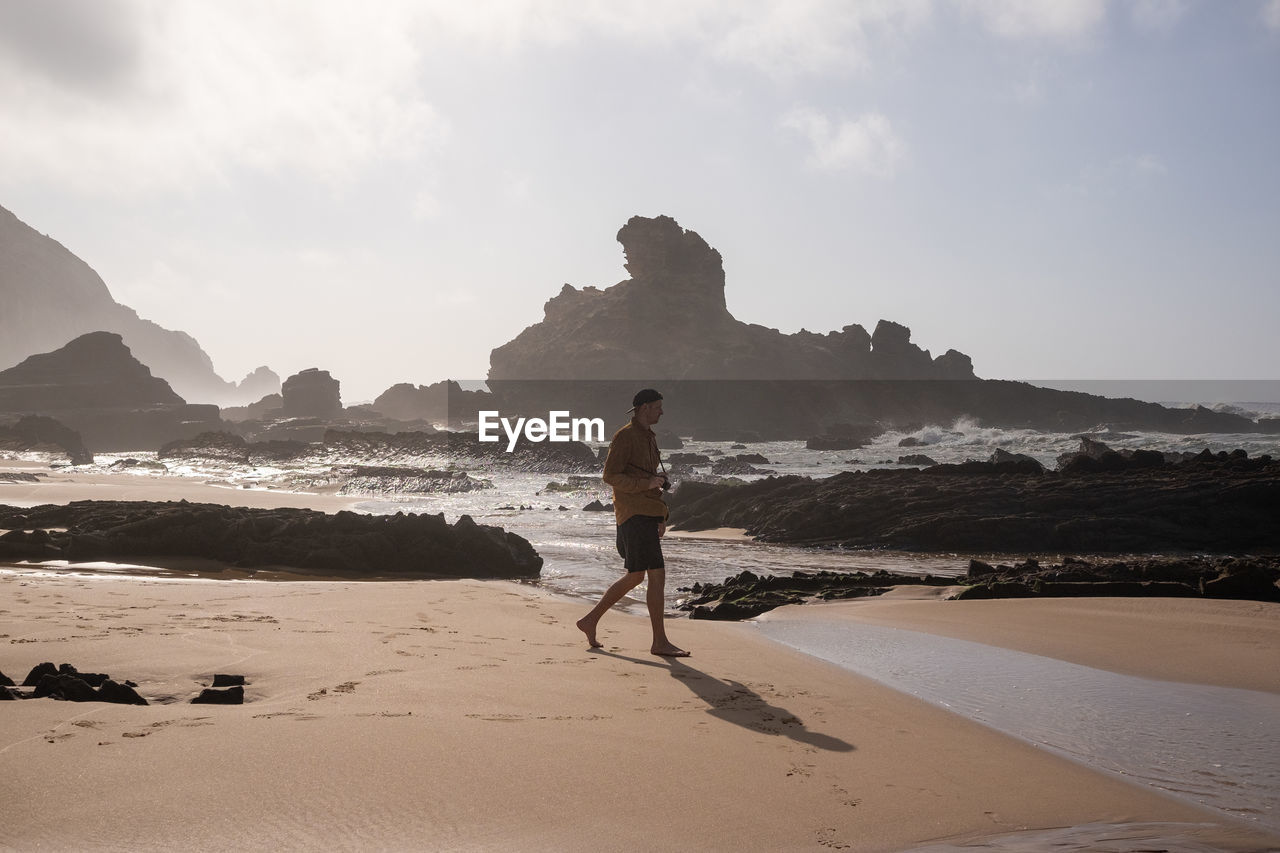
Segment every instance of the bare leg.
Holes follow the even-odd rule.
[[[601,599],[588,615],[577,621],[576,626],[585,633],[592,648],[598,648],[602,647],[596,636],[596,629],[599,621],[606,612],[644,579],[644,573],[638,572],[627,572],[604,593]]]
[[[669,640],[665,632],[664,616],[665,606],[665,569],[652,569],[647,572],[648,578],[646,594],[646,602],[651,622],[653,637],[651,654],[673,657],[684,657],[691,654],[675,646]]]

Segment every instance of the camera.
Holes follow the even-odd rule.
[[[671,483],[669,478],[664,474],[662,478],[663,480],[661,487],[663,491],[669,491],[671,488]]]

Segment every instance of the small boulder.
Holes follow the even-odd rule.
[[[108,678],[99,687],[96,698],[100,701],[119,704],[140,705],[148,705],[147,700],[141,696],[129,685],[116,682]]]
[[[191,700],[191,704],[239,705],[244,703],[244,686],[234,686],[224,689],[216,689],[206,688],[195,698]]]

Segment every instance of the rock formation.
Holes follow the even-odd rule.
[[[0,536],[0,559],[140,561],[162,566],[165,557],[204,558],[243,568],[286,567],[352,576],[515,578],[537,576],[543,560],[525,539],[497,527],[477,524],[465,514],[450,526],[441,515],[373,516],[344,511],[333,515],[302,509],[256,509],[178,502],[79,501],[66,506],[46,505],[30,508],[0,507],[0,528],[10,531]]]
[[[1208,554],[1278,553],[1280,542],[1280,463],[1267,456],[1250,458],[1242,451],[1168,459],[1158,452],[1101,453],[1096,461],[1083,452],[1062,462],[1058,471],[1044,471],[1038,463],[1008,454],[995,460],[925,468],[849,472],[818,480],[796,476],[770,478],[743,485],[721,485],[682,481],[668,500],[675,529],[744,528],[761,540],[798,544],[971,553],[1165,553],[1182,550]]]
[[[27,415],[16,417],[0,418],[0,450],[19,452],[39,452],[65,455],[72,465],[91,464],[94,456],[85,448],[81,435],[53,418],[36,415]]]
[[[342,414],[343,408],[340,395],[340,383],[327,372],[316,368],[309,368],[286,379],[282,386],[282,409],[281,414],[285,417],[304,417],[325,418],[336,417]]]
[[[1105,424],[1182,433],[1280,431],[1280,425],[1207,410],[1171,410],[1154,404],[1039,388],[1024,383],[976,379],[970,357],[951,349],[937,358],[911,342],[907,327],[882,319],[871,334],[856,324],[825,334],[802,331],[791,335],[734,319],[725,304],[725,277],[720,254],[693,231],[683,230],[671,217],[633,217],[618,233],[630,278],[605,289],[568,286],[546,303],[544,318],[492,352],[488,384],[504,413],[530,415],[560,408],[582,417],[604,417],[611,430],[625,422],[626,403],[640,386],[658,387],[671,403],[663,427],[706,440],[814,439],[823,446],[847,446],[849,430],[878,434],[888,428],[952,422],[967,415],[988,426],[1079,432]]]
[[[260,366],[250,373],[236,385],[238,398],[243,401],[251,401],[258,400],[271,395],[279,395],[281,391],[281,381],[279,376],[267,366]]]
[[[882,320],[871,336],[857,324],[823,335],[803,331],[793,335],[735,320],[725,305],[725,277],[721,256],[695,232],[683,229],[670,217],[643,218],[633,216],[618,233],[631,278],[606,289],[565,287],[545,305],[545,318],[491,353],[490,380],[581,379],[626,379],[652,381],[691,379],[737,380],[786,379],[943,379],[974,378],[967,356],[954,352],[937,359],[910,342],[908,328]],[[654,328],[662,328],[661,340],[649,347],[636,344],[651,339]]]
[[[483,391],[466,391],[455,381],[449,380],[425,386],[402,383],[390,387],[375,399],[371,408],[388,418],[404,421],[422,421],[455,427],[476,422],[478,410],[498,408],[491,393]]]
[[[152,450],[169,441],[219,427],[220,422],[216,405],[187,405],[164,380],[154,377],[147,366],[136,360],[118,333],[95,332],[80,336],[57,351],[31,356],[15,367],[0,372],[0,413],[50,416],[78,433],[92,451],[125,450]]]
[[[103,330],[119,333],[133,352],[187,399],[211,403],[242,402],[267,394],[253,386],[243,392],[217,375],[207,354],[191,336],[179,331],[170,331],[139,317],[134,310],[115,302],[101,276],[57,241],[32,229],[9,211],[0,206],[0,370],[36,353],[41,353],[88,332]]]

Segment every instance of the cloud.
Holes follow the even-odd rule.
[[[30,73],[61,85],[97,92],[111,88],[128,78],[138,64],[140,44],[135,30],[133,10],[124,4],[107,0],[88,2],[81,0],[44,0],[38,3],[0,3],[0,56],[8,56],[28,69]]]
[[[782,127],[799,133],[808,140],[812,148],[808,161],[811,167],[824,171],[848,171],[859,172],[881,178],[893,177],[904,156],[904,146],[893,131],[890,121],[880,113],[869,113],[855,119],[844,119],[835,124],[825,115],[809,108],[799,108],[785,115],[780,122]]]
[[[843,0],[787,0],[783,2],[742,2],[726,7],[735,11],[707,35],[711,44],[711,53],[719,59],[755,67],[777,77],[858,69],[868,66],[870,45],[878,39],[906,35],[928,22],[932,16],[932,3],[927,0],[863,0],[854,4]]]
[[[1154,32],[1168,32],[1185,17],[1191,6],[1190,0],[1131,0],[1131,13],[1134,23],[1141,29]]]
[[[1260,15],[1263,23],[1267,28],[1273,32],[1280,32],[1280,0],[1268,0],[1263,5],[1260,11]]]
[[[111,3],[110,12],[121,32],[106,37],[90,24],[69,25],[61,14],[67,8],[97,10],[97,2],[71,3],[59,0],[41,20],[27,22],[27,30],[45,32],[49,50],[14,48],[11,39],[0,46],[0,157],[4,173],[94,191],[172,190],[223,182],[238,170],[297,174],[339,184],[377,159],[413,157],[448,135],[448,125],[414,85],[420,50],[405,25],[410,7],[384,3],[378,15],[353,15],[346,5],[319,2],[299,8],[290,4],[228,4],[150,0]],[[98,91],[84,79],[105,70],[115,83],[109,92]],[[90,59],[74,59],[88,45]]]
[[[954,0],[955,6],[964,12],[976,16],[991,34],[1010,39],[1027,39],[1073,40],[1089,35],[1105,20],[1106,8],[1104,0]]]

